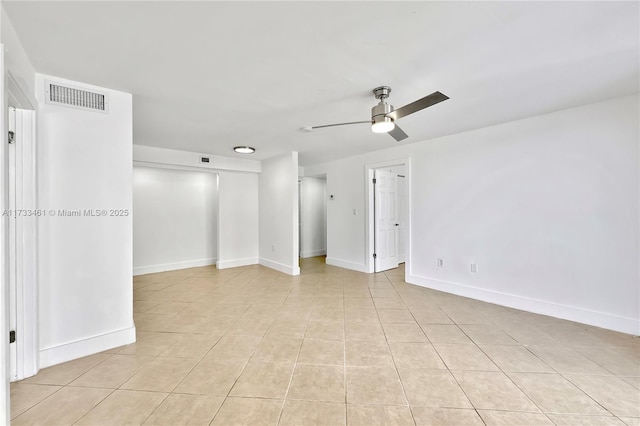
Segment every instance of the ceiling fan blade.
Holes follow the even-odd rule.
[[[312,126],[311,129],[315,129],[322,128],[340,126],[356,124],[365,124],[363,123],[371,124],[371,120],[367,120],[369,121],[363,121],[349,122],[332,124],[315,126]]]
[[[395,140],[399,142],[400,141],[407,138],[409,136],[396,124],[393,130],[387,133],[392,136]]]
[[[444,101],[450,98],[438,91],[431,94],[413,102],[397,109],[386,115],[394,120],[394,121],[398,119],[431,106],[443,101]]]

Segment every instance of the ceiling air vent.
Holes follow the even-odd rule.
[[[50,82],[46,82],[45,86],[46,98],[46,103],[67,106],[87,110],[104,112],[108,112],[108,94],[100,92],[84,90],[68,86],[61,85]]]

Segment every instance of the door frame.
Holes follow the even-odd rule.
[[[412,200],[411,193],[411,157],[406,157],[393,160],[365,164],[365,260],[365,267],[367,272],[374,273],[375,264],[373,256],[374,250],[374,211],[374,191],[373,178],[375,169],[405,165],[406,187],[406,207],[408,214],[406,250],[405,267],[405,278],[410,274],[411,258],[411,224],[412,220],[411,209],[411,204]]]
[[[20,380],[37,374],[39,367],[38,304],[38,279],[37,232],[38,212],[36,162],[36,112],[32,109],[16,108],[12,103],[9,109],[7,128],[15,132],[15,139],[11,149],[6,150],[9,155],[13,151],[13,158],[9,158],[10,164],[9,173],[14,173],[7,182],[15,184],[15,205],[8,205],[23,212],[15,219],[9,218],[15,226],[10,228],[15,233],[16,241],[10,241],[8,258],[16,264],[10,265],[9,270],[14,270],[14,280],[9,280],[10,294],[15,300],[9,300],[11,316],[15,315],[16,340],[15,355],[15,371],[11,371],[10,381]],[[30,211],[30,214],[22,214]]]

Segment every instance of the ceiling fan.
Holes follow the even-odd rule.
[[[391,88],[387,86],[381,86],[373,89],[373,93],[380,102],[371,109],[371,120],[367,121],[361,121],[340,123],[324,125],[303,127],[301,130],[309,133],[315,129],[347,125],[368,123],[372,125],[372,131],[376,133],[387,133],[393,137],[397,142],[407,138],[409,136],[401,129],[395,123],[398,119],[439,103],[450,98],[438,91],[437,91],[404,106],[396,109],[385,101],[390,96]]]

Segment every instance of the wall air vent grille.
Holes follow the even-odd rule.
[[[46,103],[61,105],[93,111],[108,112],[108,95],[105,93],[84,90],[56,84],[50,82],[46,82]]]

